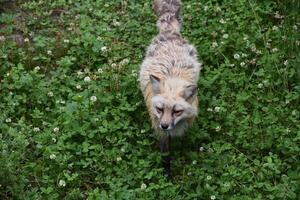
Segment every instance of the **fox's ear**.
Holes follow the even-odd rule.
[[[195,85],[188,85],[190,86],[186,86],[183,92],[183,98],[187,100],[192,97],[197,93],[197,86]]]
[[[153,90],[155,94],[159,94],[160,92],[160,79],[157,77],[151,74],[150,76],[150,80],[152,85]]]

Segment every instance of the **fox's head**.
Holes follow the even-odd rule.
[[[176,78],[169,78],[165,80],[161,80],[157,77],[153,75],[150,75],[150,80],[154,94],[153,98],[151,100],[151,106],[152,112],[157,118],[159,122],[159,127],[164,130],[171,130],[179,124],[183,122],[184,120],[195,117],[197,114],[197,108],[191,105],[191,103],[197,92],[197,86],[186,81],[182,79]]]

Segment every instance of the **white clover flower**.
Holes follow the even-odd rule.
[[[99,74],[103,73],[103,69],[101,68],[100,67],[97,71],[99,72],[97,73],[101,73]]]
[[[47,50],[47,54],[50,55],[52,55],[52,51],[51,50]]]
[[[270,51],[275,52],[279,51],[278,50],[278,48],[274,48]]]
[[[212,178],[209,174],[206,178],[207,180],[211,180]]]
[[[209,112],[213,112],[213,109],[212,108],[208,108],[207,111]]]
[[[218,5],[215,10],[217,11],[215,12],[220,12],[221,10],[221,9]]]
[[[56,155],[54,154],[52,154],[48,157],[52,160],[56,159]]]
[[[80,90],[81,89],[82,89],[81,85],[76,85],[76,89]]]
[[[193,173],[190,172],[188,172],[187,175],[189,176]]]
[[[34,69],[35,71],[39,71],[40,69],[39,65],[38,67],[37,65]]]
[[[197,161],[195,160],[191,163],[194,165],[198,164],[197,163]]]
[[[222,129],[220,128],[222,127],[218,126],[215,128],[216,132],[218,132]]]
[[[258,88],[261,88],[259,89],[263,88],[263,84],[261,83],[259,83],[258,86]]]
[[[74,29],[72,27],[68,27],[67,29],[68,31],[72,31]]]
[[[56,138],[52,138],[52,140],[55,144],[56,140],[57,142]]]
[[[285,60],[283,64],[286,66],[288,65],[288,60]]]
[[[237,53],[235,54],[234,55],[234,59],[237,59],[237,61],[240,57],[241,56]]]
[[[1,35],[0,38],[0,42],[5,41],[6,40],[5,36]]]
[[[125,59],[123,59],[120,63],[121,66],[127,65],[129,63],[129,59],[127,58]]]
[[[121,151],[122,152],[123,152],[124,154],[125,150],[122,146]]]
[[[9,95],[13,95],[13,92],[9,92]]]
[[[64,180],[60,180],[58,184],[60,187],[65,187],[66,186],[66,182]]]
[[[278,11],[276,11],[275,14],[275,18],[278,19],[282,19],[284,17],[280,15]]]
[[[228,66],[233,67],[235,66],[235,64],[231,64]]]
[[[220,112],[220,110],[221,108],[217,106],[217,107],[214,108],[215,113],[216,112]]]
[[[36,127],[34,127],[33,130],[35,132],[39,132],[40,130],[40,128]]]
[[[95,96],[91,96],[90,99],[90,101],[95,102],[97,101],[97,97]]]
[[[261,50],[257,50],[256,53],[256,54],[261,55],[262,53],[262,51]]]
[[[145,129],[141,129],[141,133],[145,133],[147,131]]]
[[[274,31],[278,31],[280,29],[276,26],[273,26],[272,29]]]
[[[204,6],[204,11],[207,11],[208,10],[208,6]]]
[[[120,26],[121,23],[114,19],[113,21],[113,25],[116,26]]]
[[[204,151],[204,147],[202,145],[199,149],[200,152],[203,152]]]
[[[290,133],[291,131],[288,127],[286,130],[287,133]]]
[[[247,56],[247,54],[243,53],[241,54],[242,58],[248,57]]]
[[[87,83],[91,81],[91,78],[88,76],[87,75],[84,79],[84,82],[88,82]]]
[[[216,196],[215,195],[211,195],[210,198],[211,200],[215,200],[216,198]]]
[[[228,39],[229,35],[227,34],[223,34],[223,38],[226,39]]]
[[[102,39],[102,37],[101,36],[97,36],[96,40],[97,39],[99,41],[103,40]]]
[[[106,46],[102,46],[104,47],[101,47],[101,51],[104,52],[106,52],[108,48]]]
[[[5,121],[7,122],[5,123],[10,123],[12,121],[11,118],[7,118]]]
[[[295,25],[293,26],[294,30],[298,30],[298,29],[297,25]]]
[[[218,47],[218,43],[217,42],[213,42],[212,45],[213,49],[214,48]]]
[[[222,24],[225,24],[227,22],[222,18],[218,21]]]
[[[142,183],[140,188],[142,189],[140,190],[145,190],[147,187],[148,186],[144,183]]]
[[[64,43],[68,43],[71,42],[67,39],[64,39],[63,41]]]
[[[256,59],[255,58],[251,60],[250,63],[252,64],[256,64]]]
[[[57,127],[56,127],[52,130],[56,133],[59,132],[60,129]]]
[[[30,39],[26,38],[25,37],[24,42],[29,42],[29,40]]]
[[[251,47],[251,51],[253,52],[257,52],[255,51],[257,50],[255,45],[252,45]]]
[[[242,62],[241,61],[240,66],[244,67],[242,66],[245,66],[245,62]]]
[[[78,71],[77,74],[78,76],[82,76],[83,74],[83,72],[82,71]]]
[[[215,31],[214,31],[210,34],[214,37],[215,37],[219,34]]]
[[[121,157],[117,157],[116,161],[117,159],[117,162],[119,162],[123,159]]]
[[[52,91],[49,91],[47,95],[50,97],[53,97],[54,95]]]
[[[112,63],[111,66],[112,68],[116,68],[117,66],[117,64],[116,63]]]
[[[300,46],[300,40],[298,40],[295,42],[297,46]]]

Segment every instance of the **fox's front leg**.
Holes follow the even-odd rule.
[[[165,173],[168,178],[172,178],[171,165],[170,147],[170,142],[171,138],[169,134],[165,133],[161,133],[163,134],[160,137],[160,148],[161,152],[165,155],[162,156],[162,162],[164,167]]]

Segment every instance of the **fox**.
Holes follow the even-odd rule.
[[[168,155],[163,156],[163,162],[165,174],[168,178],[172,178],[170,150],[170,144],[171,138],[184,135],[184,132],[191,126],[198,114],[198,100],[197,93],[198,89],[197,84],[199,78],[202,65],[198,60],[198,54],[196,48],[185,39],[180,33],[182,24],[181,13],[182,4],[181,0],[153,0],[152,6],[157,18],[156,24],[159,32],[152,40],[146,51],[145,57],[140,66],[139,74],[140,88],[144,97],[145,103],[150,116],[153,129],[159,136],[159,144],[161,152]]]

